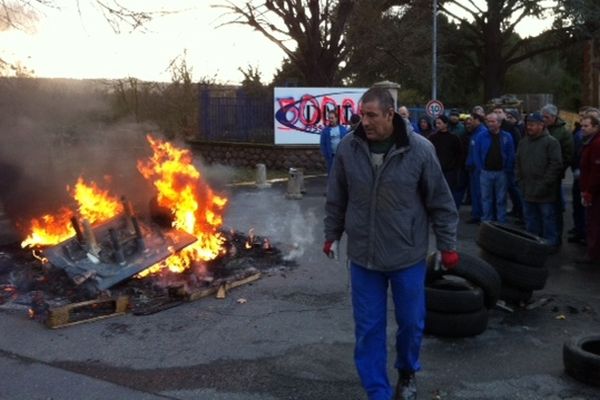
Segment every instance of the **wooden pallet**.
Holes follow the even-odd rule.
[[[46,322],[47,327],[54,329],[65,327],[112,317],[125,314],[128,310],[129,304],[129,296],[120,296],[116,298],[98,299],[69,304],[64,306],[54,308],[50,308]]]
[[[208,288],[202,289],[184,294],[183,296],[186,301],[193,301],[215,294],[216,298],[223,299],[226,297],[228,292],[232,289],[257,280],[261,277],[261,272],[256,272],[240,279],[234,280],[224,280],[223,282],[217,283]]]

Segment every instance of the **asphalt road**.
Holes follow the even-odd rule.
[[[353,365],[353,328],[347,271],[344,260],[332,261],[321,254],[324,178],[307,179],[307,192],[301,200],[289,200],[284,197],[284,183],[262,191],[249,186],[230,189],[230,205],[225,224],[239,230],[255,229],[256,234],[269,237],[275,245],[297,260],[297,267],[276,269],[256,282],[233,290],[225,300],[206,298],[148,316],[127,315],[53,331],[27,318],[22,310],[0,309],[0,399],[113,399],[316,400],[365,399]],[[512,313],[499,309],[491,310],[488,330],[473,338],[448,339],[426,336],[422,350],[423,369],[418,375],[419,399],[491,399],[498,400],[531,399],[600,399],[600,390],[578,383],[563,372],[562,343],[573,335],[598,332],[600,325],[600,268],[578,268],[571,260],[584,249],[576,244],[565,244],[560,254],[551,257],[549,278],[545,289],[534,292],[534,300],[549,299],[545,305],[532,310],[519,309]],[[479,250],[474,242],[477,226],[461,224],[459,230],[460,250],[474,254]],[[388,329],[390,356],[393,349],[394,322],[390,311]],[[469,212],[467,206],[461,212],[461,219],[466,220]],[[236,301],[241,298],[248,300],[243,305]],[[390,357],[390,375],[394,373]],[[567,229],[571,226],[567,212]]]

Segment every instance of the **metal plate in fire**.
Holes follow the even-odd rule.
[[[125,216],[120,216],[88,228],[85,235],[78,235],[46,249],[42,252],[51,264],[64,270],[71,279],[77,284],[93,281],[99,290],[105,290],[129,278],[146,269],[195,242],[197,237],[182,231],[172,229],[168,230],[153,229],[140,223],[136,220],[134,225],[131,224],[131,219]]]

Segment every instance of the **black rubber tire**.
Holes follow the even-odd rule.
[[[491,265],[497,271],[501,278],[502,283],[513,287],[525,290],[540,290],[544,288],[549,274],[547,267],[533,267],[526,265],[517,263],[497,256],[485,250],[480,250],[480,257]]]
[[[500,257],[522,264],[534,267],[543,267],[550,253],[550,248],[543,239],[524,230],[507,225],[494,222],[482,222],[478,230],[477,243],[481,248]]]
[[[563,344],[563,362],[566,372],[572,377],[582,382],[596,386],[600,386],[600,335],[583,335],[572,338]]]
[[[511,304],[516,304],[527,303],[532,298],[533,292],[532,290],[524,290],[503,284],[501,288],[500,294],[499,298],[504,301]]]
[[[485,307],[477,311],[469,313],[444,313],[427,310],[424,333],[446,337],[466,337],[478,335],[486,330],[488,321],[488,311]]]
[[[479,287],[484,291],[484,301],[485,305],[488,309],[494,307],[499,296],[501,285],[501,278],[493,267],[480,258],[463,252],[459,252],[459,256],[460,260],[458,265],[454,269],[446,271],[434,271],[435,262],[434,257],[430,256],[427,260],[428,264],[427,277],[426,279],[428,283],[440,278],[444,275],[453,275],[462,277]]]
[[[447,279],[443,278],[430,283],[426,288],[426,304],[427,310],[450,313],[465,313],[477,311],[484,307],[484,294],[482,289],[461,278],[455,279]]]

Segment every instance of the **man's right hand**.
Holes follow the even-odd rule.
[[[338,259],[339,246],[339,242],[337,241],[330,241],[328,240],[324,242],[323,251],[329,258],[334,259]]]

